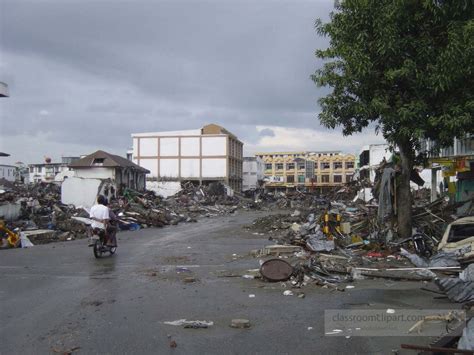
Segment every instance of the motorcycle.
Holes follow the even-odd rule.
[[[436,240],[428,235],[418,231],[410,237],[403,240],[398,241],[397,243],[393,243],[393,245],[398,246],[411,246],[417,255],[424,257],[429,258],[433,255],[433,251]]]
[[[92,229],[91,243],[88,245],[93,248],[93,253],[96,258],[101,258],[105,253],[109,253],[109,255],[113,255],[116,252],[117,246],[111,246],[107,245],[107,240],[106,236],[105,231],[97,228]]]

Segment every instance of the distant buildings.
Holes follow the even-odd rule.
[[[265,188],[270,189],[285,190],[299,188],[320,188],[322,189],[341,185],[350,181],[355,170],[355,156],[350,154],[343,154],[339,151],[319,152],[303,151],[305,152],[277,152],[257,153],[256,157],[261,158],[265,165]]]
[[[8,181],[13,182],[16,180],[16,173],[15,175],[16,168],[15,166],[0,164],[0,179],[4,179]],[[0,152],[0,157],[8,157],[9,155],[10,154]]]
[[[220,181],[228,185],[236,191],[240,191],[242,187],[242,171],[243,143],[233,134],[222,127],[215,124],[209,124],[200,129],[180,131],[175,131],[140,133],[132,134],[133,144],[133,151],[132,158],[135,163],[151,172],[148,178],[164,181],[194,181],[204,184],[214,181]]]
[[[258,157],[243,157],[243,180],[242,191],[246,191],[258,189],[258,188],[262,187],[263,182],[264,178],[264,169],[265,171],[264,163],[262,159]]]
[[[15,166],[0,164],[0,179],[4,179],[13,182],[16,180],[16,168]]]
[[[73,174],[67,172],[71,170],[68,165],[75,161],[79,160],[79,157],[63,157],[61,163],[52,163],[50,158],[46,158],[44,163],[36,164],[29,164],[29,182],[35,183],[42,182],[47,182],[62,181],[65,177]]]

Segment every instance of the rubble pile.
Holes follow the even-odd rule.
[[[53,183],[38,183],[33,185],[11,184],[2,184],[2,189],[4,192],[0,194],[0,205],[18,206],[18,214],[17,218],[10,218],[14,221],[8,221],[8,226],[11,230],[24,231],[33,244],[42,244],[57,241],[71,240],[75,238],[85,237],[87,233],[86,225],[70,218],[73,216],[79,216],[88,217],[87,211],[82,210],[78,210],[72,206],[60,204],[61,196],[60,186]]]
[[[126,189],[121,196],[113,199],[109,202],[109,208],[118,218],[118,225],[121,230],[134,230],[150,227],[162,227],[168,225],[176,225],[183,222],[196,222],[199,217],[211,217],[231,213],[240,208],[252,208],[252,201],[236,196],[221,183],[212,183],[207,186],[198,186],[188,183],[183,185],[182,190],[175,195],[165,199],[149,191],[142,193]],[[39,244],[83,238],[88,236],[89,215],[87,211],[79,206],[65,205],[61,203],[61,191],[60,186],[53,183],[40,183],[32,185],[19,185],[5,182],[0,189],[0,204],[7,204],[18,207],[18,216],[14,218],[8,218],[8,226],[11,230],[24,231],[33,244]]]
[[[289,259],[294,269],[291,278],[289,287],[299,287],[310,282],[327,287],[341,290],[339,284],[365,278],[385,278],[393,280],[408,280],[419,281],[439,279],[444,280],[438,283],[447,289],[449,284],[460,283],[449,278],[450,274],[456,274],[461,270],[460,255],[436,250],[448,224],[457,218],[455,214],[456,206],[445,199],[439,199],[431,203],[425,201],[417,200],[413,208],[413,223],[417,233],[423,236],[427,250],[418,250],[414,237],[406,240],[398,240],[392,220],[380,220],[377,215],[378,207],[376,202],[365,202],[357,198],[352,200],[345,198],[327,203],[321,198],[315,199],[310,208],[295,210],[291,213],[272,214],[255,220],[247,229],[257,235],[265,235],[277,244],[251,253],[257,257],[275,257]]]

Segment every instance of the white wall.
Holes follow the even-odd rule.
[[[202,155],[205,156],[215,156],[226,155],[226,151],[227,139],[226,137],[212,137],[203,136],[202,139]]]
[[[199,178],[200,174],[200,159],[181,159],[181,177],[186,178]]]
[[[64,170],[55,175],[54,181],[59,182],[61,182],[68,178],[76,176],[75,175],[75,171],[65,170]]]
[[[132,139],[133,141],[133,145],[132,150],[133,150],[132,154],[132,158],[135,158],[133,157],[138,156],[138,149],[139,143],[138,145],[139,140],[138,138],[134,138]]]
[[[226,173],[227,161],[226,159],[215,158],[217,159],[202,159],[202,173],[203,179],[208,178],[226,177]]]
[[[177,138],[161,138],[160,141],[160,156],[164,157],[165,156],[178,156],[179,154],[179,139]]]
[[[89,208],[95,204],[97,198],[98,190],[102,182],[100,179],[85,179],[74,177],[66,179],[61,186],[61,202],[64,204],[71,204],[77,207],[81,206]]]
[[[415,190],[421,189],[422,188],[426,188],[430,189],[431,187],[431,169],[424,169],[419,173],[420,177],[424,180],[425,184],[421,187],[416,184],[412,182],[410,182],[411,188]],[[437,175],[437,181],[436,188],[437,192],[440,192],[439,188],[439,184],[443,181],[443,175],[442,171],[438,168]]]
[[[156,158],[152,158],[154,159],[141,159],[140,162],[140,166],[150,171],[150,174],[148,174],[152,177],[157,177],[158,175],[158,163]]]
[[[182,137],[181,140],[181,156],[199,156],[200,154],[200,138],[198,137]]]
[[[378,165],[382,162],[384,158],[387,160],[392,156],[392,151],[391,153],[388,149],[389,146],[385,144],[378,144],[376,145],[370,145],[369,148],[369,153],[370,175],[370,181],[373,183],[375,180],[375,172],[374,168],[378,167]]]
[[[264,164],[261,158],[257,157],[256,160],[244,160],[243,163],[243,183],[242,181],[243,191],[257,188],[259,186],[258,181],[263,180],[264,176]]]
[[[369,156],[370,166],[379,165],[385,157],[386,161],[387,160],[391,157],[392,153],[388,149],[389,146],[384,144],[379,144],[381,145],[370,145],[369,152]]]
[[[155,192],[156,194],[165,198],[174,195],[180,191],[181,191],[181,183],[179,182],[171,181],[167,182],[159,181],[147,181],[146,184],[146,188],[147,190]]]
[[[158,155],[158,139],[156,138],[141,138],[140,141],[140,156],[152,156],[154,157]]]
[[[0,165],[0,179],[2,178],[4,179],[12,182],[15,181],[15,167],[6,165]]]
[[[175,178],[179,176],[179,160],[177,159],[160,159],[160,176],[163,177],[168,177]]]
[[[96,167],[98,168],[93,168],[75,169],[75,177],[83,178],[100,179],[115,179],[115,170],[116,169],[112,168]]]

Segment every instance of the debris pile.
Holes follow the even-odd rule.
[[[162,227],[168,225],[176,225],[183,222],[196,222],[198,218],[215,216],[232,213],[239,208],[252,208],[248,200],[238,197],[228,188],[220,183],[212,183],[207,186],[199,187],[187,182],[176,195],[165,198],[156,195],[150,191],[142,193],[127,189],[120,196],[109,201],[109,207],[118,217],[118,225],[121,230],[134,230],[150,227]],[[0,206],[7,206],[11,215],[5,216],[9,230],[24,231],[26,236],[34,244],[39,244],[83,238],[88,236],[89,212],[79,206],[65,205],[61,203],[61,191],[60,186],[53,183],[39,183],[31,185],[23,185],[4,182],[0,188]],[[3,246],[7,246],[6,241]]]
[[[444,285],[446,291],[466,284],[461,280],[454,280],[446,276],[461,272],[460,255],[436,250],[448,223],[455,219],[454,208],[444,198],[431,203],[418,201],[414,207],[414,225],[416,232],[411,239],[399,240],[396,236],[396,231],[390,221],[381,221],[378,217],[378,205],[374,202],[366,202],[358,198],[350,200],[346,199],[328,202],[323,199],[314,199],[310,208],[299,208],[290,213],[273,214],[257,219],[246,228],[256,235],[265,235],[278,244],[251,252],[257,258],[283,258],[289,260],[294,271],[287,278],[293,287],[300,287],[310,282],[327,287],[342,290],[339,284],[365,278],[384,278],[394,280],[428,281],[440,278],[439,286]],[[261,274],[268,281],[274,280],[264,275],[269,271],[261,268]],[[262,259],[261,264],[268,265],[268,260]],[[464,302],[471,299],[465,298],[463,293],[461,297]]]

